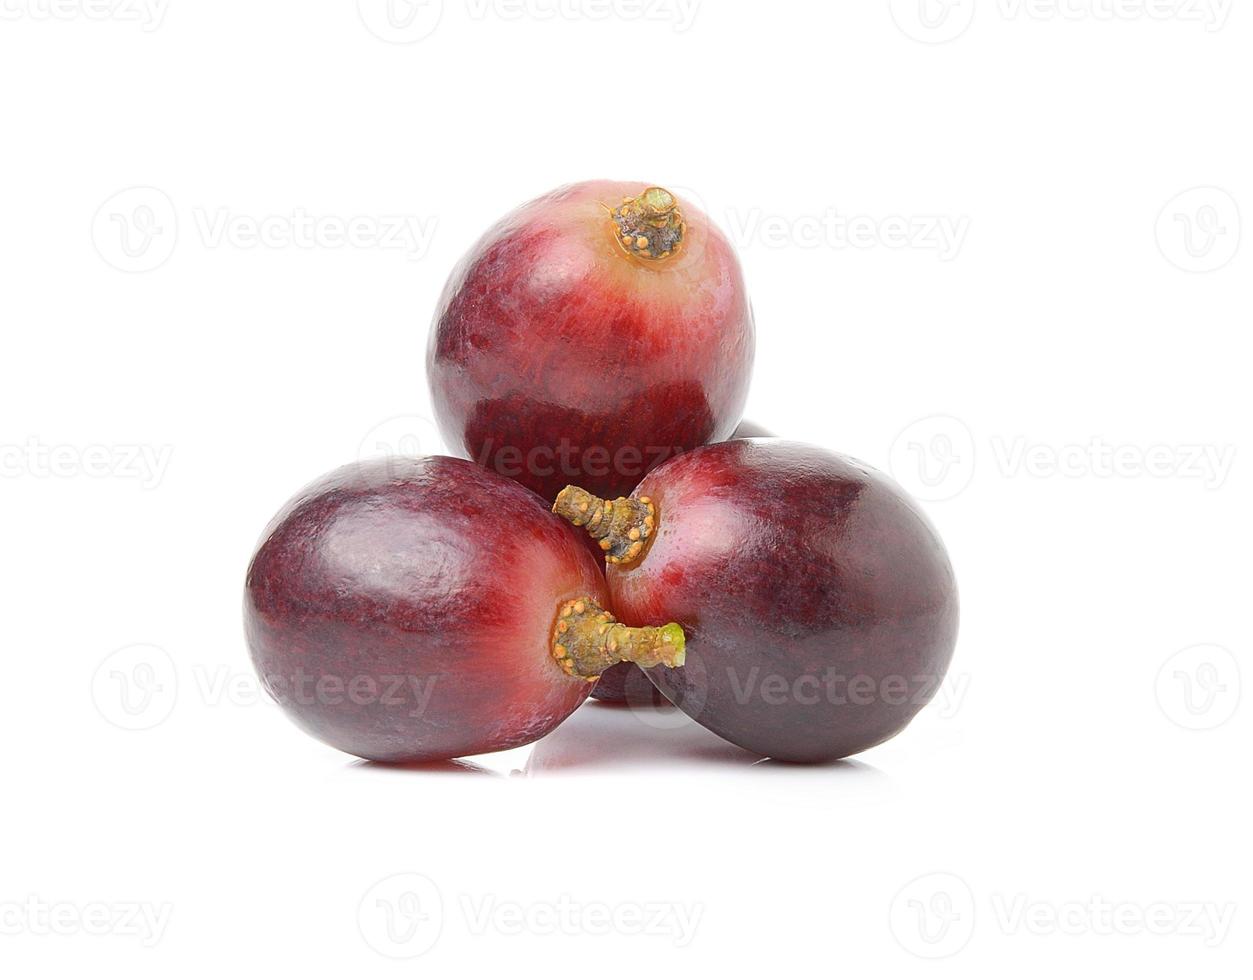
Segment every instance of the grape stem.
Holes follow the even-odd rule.
[[[646,188],[637,198],[625,197],[616,209],[603,205],[610,214],[616,226],[616,239],[628,254],[651,261],[665,260],[681,249],[687,230],[687,225],[676,198],[664,188],[654,186]]]
[[[620,623],[593,599],[586,597],[563,604],[559,611],[553,634],[552,656],[566,673],[594,683],[607,668],[626,661],[647,669],[658,666],[679,667],[685,663],[685,636],[681,627],[674,623],[659,627],[629,627]]]
[[[598,541],[608,563],[624,564],[638,560],[656,528],[656,509],[652,499],[644,495],[638,498],[622,497],[608,501],[575,486],[567,486],[557,497],[553,507],[555,513],[577,527],[583,527],[594,540]]]

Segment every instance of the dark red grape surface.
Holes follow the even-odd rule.
[[[558,608],[565,601],[585,596],[607,602],[604,577],[575,532],[524,487],[460,459],[395,457],[348,465],[318,480],[286,505],[270,525],[247,571],[244,624],[254,664],[267,690],[299,726],[330,745],[367,759],[390,762],[441,760],[527,744],[552,730],[586,698],[592,685],[566,674],[551,658],[552,633]]]
[[[934,693],[952,658],[958,623],[957,588],[945,548],[929,522],[894,482],[858,461],[811,446],[771,439],[752,439],[707,446],[675,459],[646,477],[636,493],[653,498],[659,527],[639,562],[607,571],[617,616],[633,626],[677,621],[687,633],[687,662],[681,669],[655,668],[647,674],[674,703],[710,729],[746,749],[781,760],[807,762],[833,760],[865,750],[897,734]]]
[[[552,499],[566,484],[578,484],[603,496],[626,495],[650,469],[680,452],[729,436],[741,417],[755,351],[753,319],[738,260],[724,236],[689,201],[679,200],[688,227],[682,248],[664,260],[640,259],[621,248],[608,209],[643,191],[646,184],[596,181],[561,188],[509,214],[480,240],[454,271],[440,300],[429,342],[427,369],[437,420],[448,446]]]

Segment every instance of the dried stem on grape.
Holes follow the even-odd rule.
[[[624,564],[637,560],[655,531],[657,518],[655,505],[649,497],[622,497],[609,501],[596,496],[578,487],[567,486],[557,497],[553,507],[554,512],[577,527],[583,527],[593,539],[598,541],[607,561],[612,564]]]
[[[559,611],[553,634],[552,656],[568,674],[595,681],[607,668],[626,661],[647,669],[658,666],[679,667],[685,663],[685,637],[680,625],[673,623],[660,627],[629,627],[620,623],[593,599],[585,598],[565,603]]]
[[[623,249],[633,256],[654,261],[667,259],[681,248],[688,228],[676,198],[664,188],[654,186],[646,189],[636,198],[625,197],[617,208],[606,207],[617,227],[616,237]]]

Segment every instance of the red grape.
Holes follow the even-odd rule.
[[[696,720],[739,746],[779,760],[809,762],[833,760],[868,749],[898,733],[935,692],[953,655],[958,621],[957,589],[948,556],[935,530],[895,482],[859,462],[815,447],[772,439],[751,439],[706,446],[671,461],[647,476],[633,496],[608,502],[571,487],[558,497],[556,512],[589,530],[609,555],[608,580],[614,608],[625,621],[640,624],[677,621],[687,633],[687,661],[679,668],[656,667],[646,672],[667,697]]]
[[[264,686],[299,726],[332,746],[373,761],[406,762],[441,760],[524,745],[548,733],[583,702],[603,668],[623,660],[682,662],[683,637],[676,627],[644,631],[623,628],[601,611],[607,599],[603,575],[581,541],[531,491],[466,461],[435,457],[382,459],[346,466],[318,480],[290,501],[270,524],[247,572],[244,622],[253,660]]]
[[[754,352],[754,323],[738,260],[723,234],[691,203],[640,183],[594,181],[560,188],[506,216],[478,242],[453,273],[440,300],[428,347],[427,370],[436,416],[447,445],[552,500],[560,488],[575,481],[603,495],[626,494],[646,472],[675,454],[730,435],[740,418],[747,393]]]

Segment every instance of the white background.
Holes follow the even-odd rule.
[[[0,871],[0,968],[9,976],[145,977],[247,975],[508,976],[1024,976],[1246,977],[1253,958],[1249,770],[1250,576],[1248,335],[1253,247],[1239,235],[1252,210],[1253,10],[1224,0],[1100,0],[901,3],[451,0],[410,11],[376,2],[5,0],[0,5],[0,313],[5,351],[0,396],[4,779]],[[388,448],[437,452],[421,369],[430,310],[452,264],[495,217],[557,184],[599,176],[659,182],[701,202],[739,247],[758,317],[759,360],[748,416],[779,433],[849,452],[891,472],[921,498],[949,545],[963,591],[963,631],[947,688],[902,736],[852,762],[814,769],[761,764],[673,716],[587,706],[540,744],[438,773],[367,767],[307,738],[257,695],[238,616],[244,568],[260,529],[289,494],[326,469]]]

